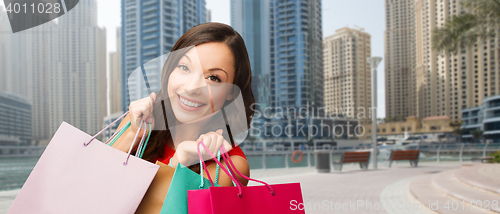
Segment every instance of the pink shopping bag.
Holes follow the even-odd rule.
[[[17,214],[35,213],[39,214],[48,213],[107,213],[134,213],[158,170],[159,166],[130,155],[133,143],[128,154],[93,139],[127,114],[125,114],[93,137],[64,122],[60,126],[9,209],[8,213]]]
[[[262,181],[247,177],[237,170],[222,146],[221,153],[231,173],[229,173],[219,161],[215,157],[214,159],[220,166],[231,178],[237,187],[214,187],[212,182],[212,185],[209,189],[193,190],[188,190],[188,210],[189,214],[277,214],[301,214],[306,212],[298,209],[290,204],[299,204],[303,202],[300,183],[291,183],[270,185]],[[247,179],[264,184],[266,186],[243,186],[236,177],[234,172]],[[202,142],[200,143],[208,152],[212,157],[214,157]],[[204,166],[207,175],[209,173]],[[208,175],[210,182],[212,181]]]

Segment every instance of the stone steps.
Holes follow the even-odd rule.
[[[496,194],[500,194],[500,180],[496,180],[489,177],[484,176],[479,173],[478,174],[478,170],[482,168],[492,168],[492,166],[487,166],[493,164],[477,164],[473,165],[473,164],[468,165],[464,164],[461,169],[455,171],[455,177],[462,182],[467,184],[473,187],[492,192]]]
[[[454,171],[445,171],[441,173],[435,175],[432,179],[432,184],[440,191],[449,196],[454,198],[458,201],[468,203],[472,203],[471,206],[474,206],[473,210],[482,210],[481,207],[485,210],[491,210],[500,213],[500,208],[497,206],[492,208],[492,201],[500,202],[500,195],[489,192],[472,187],[461,182],[455,178]],[[479,208],[475,209],[476,207],[476,203]]]
[[[431,174],[422,176],[414,180],[410,185],[410,193],[414,196],[416,200],[423,204],[423,208],[430,212],[442,214],[467,214],[471,213],[469,204],[464,204],[464,208],[460,207],[455,210],[452,208],[445,208],[446,202],[451,202],[455,199],[449,197],[442,193],[432,185],[432,179],[434,175]],[[488,213],[486,212],[480,211],[474,213]]]
[[[422,176],[412,181],[410,185],[410,193],[429,210],[432,212],[445,214],[452,213],[500,213],[500,180],[493,179],[492,176],[485,176],[484,172],[487,171],[491,172],[500,170],[500,164],[496,165],[486,164],[463,164],[462,168],[455,170],[444,171],[436,174],[431,174]],[[487,167],[488,170],[483,170]]]

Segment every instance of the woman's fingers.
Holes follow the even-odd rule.
[[[153,93],[148,97],[135,101],[131,102],[129,106],[129,118],[131,122],[132,128],[136,132],[140,124],[141,120],[145,121],[149,123],[154,127],[153,111],[154,103],[157,94]]]
[[[144,102],[145,106],[144,105],[145,109],[143,109],[143,113],[142,118],[143,120],[149,123],[153,123],[153,107],[156,98],[156,94],[154,92],[148,97],[147,101],[149,102]],[[144,99],[146,99],[145,97]]]
[[[227,152],[228,152],[233,148],[231,144],[226,140],[224,140],[223,145],[223,146],[226,151]]]

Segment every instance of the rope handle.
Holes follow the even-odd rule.
[[[236,187],[237,185],[239,191],[238,195],[241,199],[242,194],[242,190],[241,183],[239,183],[239,181],[232,176],[229,175],[231,175],[217,159],[208,149],[204,144],[202,139],[198,144],[197,149],[200,160],[203,160],[200,149],[200,145],[204,146],[203,147],[214,160],[229,176],[236,184]],[[210,182],[213,187],[214,185],[214,184],[209,174],[208,170],[204,161],[201,161],[204,167],[205,172],[206,172]]]
[[[109,128],[123,118],[128,114],[128,111],[114,121],[107,126],[95,135],[87,142],[85,142],[83,143],[86,148],[97,136],[98,136],[107,129]]]
[[[203,162],[201,158],[200,161],[200,180],[201,178],[199,189],[203,188],[204,184],[203,169]],[[217,163],[216,168],[216,172],[214,184],[218,184],[219,170],[220,167]],[[220,161],[220,150],[218,150],[217,156],[217,160]],[[232,182],[235,187],[236,185],[233,180]]]
[[[276,193],[275,192],[273,188],[268,184],[266,182],[251,178],[248,177],[243,174],[239,171],[237,169],[234,165],[232,161],[229,156],[224,147],[219,148],[222,150],[224,161],[226,161],[226,163],[229,163],[236,173],[237,173],[244,178],[245,178],[248,180],[250,180],[261,183],[267,186],[270,191],[271,195],[275,196]],[[226,158],[227,156],[227,160]]]
[[[123,164],[125,167],[128,163],[128,161],[131,155],[131,152],[135,142],[136,142],[137,137],[143,124],[145,124],[145,122],[141,119],[140,125],[137,132],[136,133],[136,134],[133,141],[132,142],[130,147],[128,153],[126,160]],[[146,131],[143,134],[142,138],[141,139],[139,147],[140,145],[141,147],[142,142],[144,139]]]
[[[124,166],[128,165],[128,161],[131,155],[131,152],[134,145],[136,141],[141,128],[142,128],[143,125],[143,123],[145,127],[146,122],[145,122],[141,119],[140,125],[132,143],[128,151],[126,160],[123,163]],[[123,118],[128,112],[127,112],[119,118],[106,127],[97,134],[90,140],[89,141],[84,143],[84,147],[87,147],[95,138],[97,136],[101,133],[119,120]],[[146,133],[147,131],[146,130],[143,134],[138,147],[139,149],[143,149],[143,146],[144,148],[146,144],[143,145],[145,138]],[[127,126],[122,127],[118,133],[113,135],[114,136],[118,136],[118,138],[122,135],[125,130],[124,127],[128,127],[126,128],[130,127],[126,125]],[[150,124],[150,128],[151,130],[151,126]],[[149,136],[148,134],[148,138],[149,140]],[[136,153],[136,157],[138,153]],[[118,139],[117,138],[113,138],[116,139]],[[114,143],[114,141],[111,142]],[[149,134],[151,133],[150,131]]]

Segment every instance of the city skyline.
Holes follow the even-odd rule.
[[[183,0],[171,1],[161,0],[157,2],[152,2],[144,3],[139,0],[131,1],[121,0],[127,4],[121,5],[122,11],[121,43],[122,91],[122,105],[123,111],[127,110],[130,102],[141,99],[150,95],[150,93],[159,91],[162,87],[161,78],[161,72],[163,64],[163,57],[170,52],[177,41],[185,32],[197,25],[205,23],[206,15],[205,0],[181,1]],[[148,80],[146,83],[144,79]]]
[[[5,83],[0,90],[20,95],[30,102],[32,106],[32,129],[34,144],[46,143],[55,133],[63,120],[88,133],[97,133],[101,128],[102,120],[106,114],[106,30],[97,26],[97,5],[96,0],[83,0],[69,13],[56,20],[13,34],[2,34],[5,38],[5,53],[3,57],[3,65]],[[2,13],[5,19],[6,13]]]
[[[349,27],[362,28],[372,36],[372,56],[379,56],[384,57],[384,48],[385,14],[385,6],[383,1],[379,2],[375,1],[359,0],[348,1],[334,0],[330,1],[322,0],[322,24],[323,38],[333,35],[336,30],[347,26]],[[99,26],[104,26],[108,31],[107,39],[108,43],[108,53],[116,50],[114,29],[121,25],[120,14],[120,0],[110,0],[108,1],[98,1],[99,7],[107,9],[99,10],[98,19]],[[231,25],[230,12],[230,0],[206,0],[206,9],[211,11],[211,18],[212,22],[218,22]],[[386,116],[385,97],[385,88],[384,61],[378,66],[377,81],[378,79],[377,89],[378,99],[377,116],[383,118]],[[370,14],[370,18],[367,18],[366,14]]]

